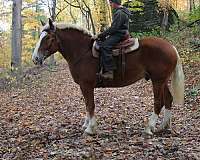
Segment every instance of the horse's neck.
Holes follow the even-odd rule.
[[[60,33],[58,33],[59,40],[60,46],[60,51],[59,51],[63,56],[69,63],[73,63],[80,55],[81,53],[86,51],[88,49],[89,45],[89,37],[88,40],[85,38],[82,37],[87,35],[78,35],[78,33],[77,32],[67,33],[64,34],[64,31],[60,31]]]

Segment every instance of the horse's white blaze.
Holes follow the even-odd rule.
[[[172,115],[171,110],[165,109],[164,112],[164,119],[161,125],[161,129],[165,129],[169,124],[170,126],[170,123]]]
[[[93,117],[89,119],[89,123],[85,131],[86,133],[91,134],[95,134],[96,132],[97,125],[96,120],[96,119],[93,115]]]
[[[36,46],[32,55],[32,59],[35,60],[35,59],[38,55],[38,50],[41,44],[42,39],[47,35],[47,32],[45,31],[43,31],[40,36],[39,40],[36,45]]]
[[[148,124],[145,129],[145,132],[148,134],[152,135],[153,134],[152,131],[154,131],[154,127],[155,128],[158,117],[158,115],[153,112],[151,116],[150,117]]]

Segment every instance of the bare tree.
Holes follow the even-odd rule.
[[[193,7],[192,4],[193,6],[192,0],[189,0],[189,11],[191,12]]]
[[[106,0],[102,0],[99,2],[100,8],[100,13],[102,13],[98,16],[100,16],[100,30],[101,32],[105,30],[105,29],[108,25],[109,21],[108,19],[112,20],[111,19],[111,17],[110,12],[107,6],[107,1]]]
[[[169,14],[170,3],[169,0],[162,0],[161,5],[161,6],[163,10],[164,15],[162,20],[161,27],[164,29],[162,30],[166,30],[168,24]]]
[[[17,71],[17,73],[20,73],[21,71],[21,59],[22,41],[22,23],[21,16],[22,4],[22,0],[13,0],[12,15],[12,41],[11,39],[12,46],[12,52],[11,63],[11,67],[12,71]]]
[[[72,6],[68,6],[70,7],[70,11],[69,11],[71,18],[72,18],[74,23],[75,23],[76,25],[77,21],[72,12]],[[71,2],[71,1],[70,0],[70,2]]]
[[[193,0],[187,0],[187,2],[188,10],[191,12],[194,8],[195,10],[195,1]]]
[[[48,5],[49,9],[49,12],[52,20],[55,21],[56,17],[56,0],[52,0],[52,7],[49,6],[51,5]],[[56,63],[54,56],[55,55],[51,55],[49,58],[48,63],[50,65],[55,65]]]
[[[192,0],[192,9],[195,9],[196,8],[195,4],[195,0]]]
[[[77,4],[75,4],[70,1],[69,3],[68,0],[64,0],[66,3],[72,7],[77,8],[79,8],[82,14],[86,19],[87,24],[87,28],[90,29],[90,23],[92,27],[93,34],[96,34],[96,31],[92,15],[91,10],[89,6],[89,4],[88,6],[84,0],[81,1],[81,2],[78,0],[73,1]]]

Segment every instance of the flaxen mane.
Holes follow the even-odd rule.
[[[88,30],[87,29],[82,27],[75,24],[70,24],[62,23],[58,23],[54,22],[53,24],[56,28],[61,29],[72,29],[82,32],[84,34],[89,35],[87,36],[92,36],[92,33]],[[42,27],[41,31],[46,30],[50,28],[49,25],[49,23],[46,24],[46,25]]]

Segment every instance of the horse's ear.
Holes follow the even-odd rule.
[[[49,17],[49,22],[50,30],[54,30],[55,28],[53,24],[53,22]]]
[[[45,22],[41,20],[40,21],[43,27],[44,25],[45,27]]]

